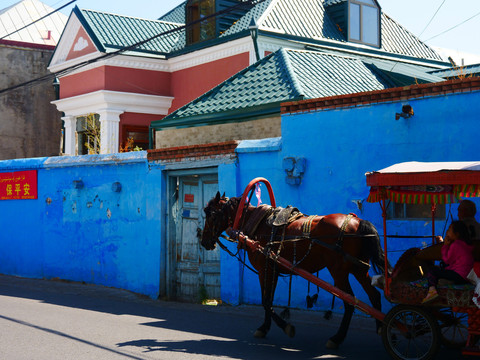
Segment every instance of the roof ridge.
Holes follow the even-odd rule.
[[[287,74],[290,80],[293,87],[297,93],[298,97],[303,97],[305,96],[305,92],[299,81],[291,63],[290,59],[287,52],[288,51],[283,48],[282,47],[278,52],[284,62],[286,68]]]
[[[262,14],[257,20],[256,22],[259,29],[262,23],[265,19],[269,13],[280,0],[270,0],[270,2],[265,10]]]
[[[134,19],[143,21],[160,22],[165,23],[180,24],[178,23],[170,22],[162,20],[156,19],[150,19],[139,17],[129,15],[125,15],[109,12],[96,10],[90,9],[86,9],[82,8],[81,11],[85,11],[99,14],[103,14],[111,16],[115,16],[119,17],[126,18]]]

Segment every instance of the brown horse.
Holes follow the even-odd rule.
[[[353,295],[349,280],[349,274],[353,274],[367,294],[374,308],[381,310],[381,296],[378,290],[371,285],[371,279],[368,273],[368,267],[345,260],[349,257],[354,257],[367,264],[371,262],[377,272],[384,272],[384,256],[375,227],[368,221],[342,214],[334,214],[323,216],[308,217],[301,214],[274,234],[265,219],[256,222],[256,230],[252,232],[251,220],[257,217],[256,207],[249,205],[242,215],[242,224],[239,231],[249,227],[249,238],[257,241],[264,247],[309,272],[314,273],[326,267],[334,279],[334,285],[345,292]],[[271,326],[271,318],[287,335],[294,337],[295,328],[274,312],[272,303],[279,274],[290,274],[290,271],[259,253],[247,248],[249,261],[258,272],[262,296],[262,304],[265,310],[265,321],[255,332],[255,337],[265,337]],[[214,249],[219,237],[228,227],[232,227],[241,198],[228,198],[217,193],[204,209],[206,216],[201,245],[208,250]],[[339,330],[327,343],[327,347],[336,349],[345,338],[355,308],[344,300],[345,311]],[[319,245],[318,240],[327,245]],[[377,330],[381,324],[377,320]]]

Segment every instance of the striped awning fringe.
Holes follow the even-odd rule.
[[[378,202],[384,199],[387,199],[397,203],[414,204],[442,204],[455,203],[466,197],[480,197],[480,185],[475,184],[473,185],[437,186],[413,186],[391,187],[372,187],[367,200],[369,202]]]

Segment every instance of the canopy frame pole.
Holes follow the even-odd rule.
[[[386,297],[389,298],[390,296],[390,284],[391,278],[390,280],[388,272],[387,241],[387,208],[386,199],[384,198],[380,200],[380,206],[382,210],[383,225],[384,231],[383,238],[384,236],[384,249],[385,257],[384,255],[385,267],[385,275],[384,273],[385,283],[384,292]]]

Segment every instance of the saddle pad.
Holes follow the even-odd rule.
[[[297,218],[302,215],[298,209],[289,205],[285,208],[279,207],[275,208],[273,212],[267,219],[267,225],[273,227],[277,227],[287,225],[291,222]]]
[[[257,229],[260,224],[266,217],[271,215],[274,210],[274,208],[269,205],[264,204],[257,207],[253,210],[252,214],[249,219],[245,225],[243,229],[244,234],[250,237],[254,235]]]

